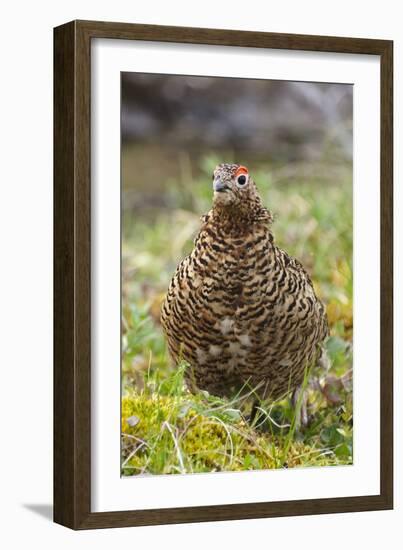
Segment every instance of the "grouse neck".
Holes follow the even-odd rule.
[[[226,232],[234,233],[247,232],[251,226],[258,224],[261,225],[269,225],[272,221],[272,215],[258,200],[255,203],[251,204],[246,208],[241,205],[214,205],[214,206],[209,217],[214,224],[221,227],[226,230]]]

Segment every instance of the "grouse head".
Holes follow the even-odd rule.
[[[252,196],[256,195],[256,188],[252,180],[249,175],[248,169],[244,166],[237,164],[228,164],[224,163],[218,165],[213,172],[213,178],[214,204],[222,206],[239,205],[244,201],[248,199]]]
[[[270,223],[272,221],[271,214],[263,206],[255,184],[250,176],[247,168],[244,165],[223,163],[215,167],[213,174],[213,211],[221,217],[227,218],[227,216],[233,220],[242,218],[250,222],[259,221],[266,221]]]

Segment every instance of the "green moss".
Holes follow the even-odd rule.
[[[211,414],[208,403],[204,403],[204,415],[201,409],[201,403],[195,400],[193,408],[189,402],[189,396],[186,392],[181,396],[164,396],[141,394],[134,394],[122,400],[122,434],[123,444],[122,475],[184,473],[222,471],[238,471],[256,469],[267,469],[313,465],[330,465],[348,462],[341,453],[323,454],[323,445],[317,449],[301,441],[293,441],[287,447],[285,436],[260,432],[249,425],[241,415],[239,420],[225,422],[217,416]]]

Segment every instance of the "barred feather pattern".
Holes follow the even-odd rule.
[[[230,396],[241,390],[254,390],[260,398],[274,400],[299,387],[303,380],[305,369],[316,360],[320,344],[328,334],[327,319],[324,306],[316,295],[310,278],[300,262],[275,245],[271,230],[272,216],[262,204],[254,182],[250,179],[247,190],[235,188],[234,181],[239,165],[219,165],[215,172],[224,182],[226,173],[229,190],[235,196],[223,201],[218,192],[211,211],[202,218],[202,226],[195,240],[192,252],[179,263],[162,306],[161,321],[166,337],[170,354],[175,362],[185,359],[190,365],[185,374],[190,391],[205,390],[217,396]]]

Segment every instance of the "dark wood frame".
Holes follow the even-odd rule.
[[[393,236],[392,232],[393,190],[393,42],[384,40],[284,34],[83,21],[73,21],[54,29],[54,352],[54,521],[74,529],[83,529],[238,519],[391,509],[393,505],[393,287]],[[381,374],[381,489],[379,495],[289,501],[94,513],[90,509],[91,462],[90,457],[91,428],[90,405],[90,333],[91,329],[90,246],[91,197],[90,192],[90,72],[91,42],[92,38],[104,38],[316,51],[378,55],[381,59]]]

